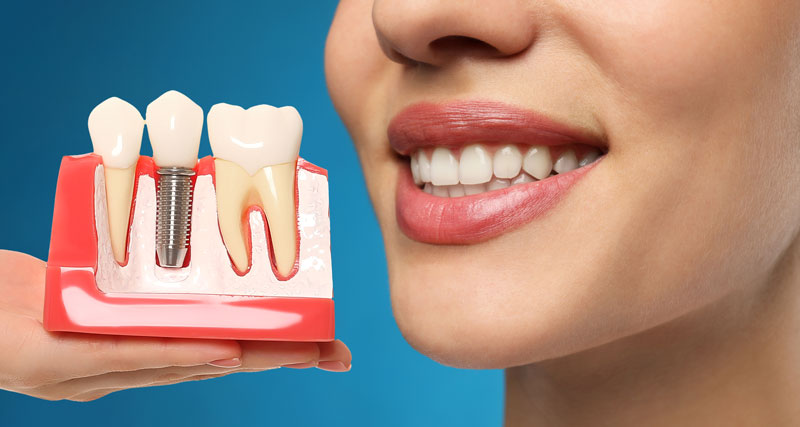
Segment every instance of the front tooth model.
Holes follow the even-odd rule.
[[[93,109],[88,118],[89,131],[95,153],[102,157],[105,177],[110,238],[113,255],[116,261],[122,264],[126,259],[126,247],[133,190],[143,131],[144,121],[138,110],[132,105],[117,97],[110,97]]]
[[[156,250],[161,267],[182,267],[187,253],[192,205],[192,178],[195,174],[193,169],[196,165],[204,117],[202,108],[181,93],[173,90],[165,93],[148,105],[146,112],[146,120],[155,163],[157,166],[158,182]]]
[[[222,237],[234,265],[239,272],[247,272],[250,252],[247,243],[244,217],[249,207],[255,205],[264,210],[267,219],[276,271],[285,278],[289,276],[294,268],[297,248],[297,229],[295,201],[295,174],[303,128],[302,120],[298,112],[291,106],[278,108],[267,105],[257,105],[246,110],[241,107],[222,103],[214,105],[208,113],[208,127],[210,143],[215,157],[216,185],[219,221]]]

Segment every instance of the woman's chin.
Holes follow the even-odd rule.
[[[483,369],[499,369],[528,364],[572,353],[596,344],[595,339],[603,339],[605,334],[584,323],[578,300],[569,301],[566,293],[553,293],[550,288],[532,289],[518,286],[519,282],[505,282],[494,274],[479,274],[482,268],[471,263],[463,263],[459,269],[445,263],[437,268],[436,263],[424,265],[406,263],[395,271],[390,260],[390,276],[392,307],[398,326],[406,340],[418,351],[444,365],[460,368]]]

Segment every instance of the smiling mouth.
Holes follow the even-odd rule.
[[[602,160],[607,152],[607,146],[601,138],[553,121],[541,115],[500,103],[483,101],[440,104],[418,104],[403,110],[390,124],[388,133],[391,146],[408,160],[407,166],[400,169],[396,198],[396,213],[398,225],[403,233],[417,241],[436,244],[471,244],[487,240],[518,227],[549,211],[563,198],[574,183]]]

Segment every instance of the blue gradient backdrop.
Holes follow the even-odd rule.
[[[502,374],[498,371],[467,371],[443,367],[415,352],[403,340],[392,318],[381,238],[366,192],[354,148],[327,95],[323,70],[323,51],[326,34],[336,6],[335,2],[109,1],[3,2],[0,11],[0,112],[2,159],[0,171],[0,248],[23,251],[44,259],[47,255],[54,193],[60,156],[92,151],[86,125],[87,115],[96,104],[115,94],[144,111],[147,104],[169,88],[187,94],[207,111],[214,103],[296,105],[306,126],[300,155],[330,170],[337,336],[349,345],[354,355],[352,372],[341,374],[312,370],[281,370],[252,374],[237,374],[222,379],[157,388],[123,391],[91,403],[48,402],[0,390],[0,426],[50,425],[61,426],[215,425],[326,426],[499,425],[502,417]],[[211,155],[205,131],[199,155]],[[151,155],[146,133],[142,154]],[[0,360],[15,355],[1,354]]]

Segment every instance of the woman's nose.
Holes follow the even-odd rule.
[[[533,11],[526,9],[524,0],[375,0],[373,7],[373,21],[381,48],[390,59],[402,63],[423,63],[433,66],[441,66],[451,61],[465,56],[486,58],[511,56],[526,50],[536,38],[536,21],[532,19]]]

